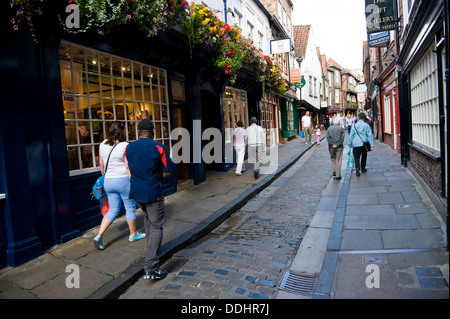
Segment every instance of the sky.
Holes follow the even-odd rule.
[[[292,0],[294,7],[292,19],[294,25],[312,25],[316,46],[320,48],[321,54],[326,54],[328,60],[330,57],[343,67],[350,69],[362,69],[362,44],[367,38],[365,20],[365,0]]]

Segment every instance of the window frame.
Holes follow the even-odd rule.
[[[439,107],[439,90],[437,57],[433,51],[436,49],[434,43],[427,51],[416,65],[410,72],[410,87],[411,109],[411,139],[412,143],[422,147],[435,156],[440,157],[440,138]]]
[[[168,79],[166,70],[80,45],[69,42],[61,41],[59,56],[65,126],[66,143],[70,177],[99,171],[99,146],[106,138],[110,123],[117,121],[125,122],[127,127],[126,140],[130,142],[138,139],[137,126],[142,117],[151,118],[155,125],[155,140],[164,144],[170,152],[171,148],[170,135],[171,128],[170,117],[170,109],[168,93]],[[69,118],[67,114],[67,102],[70,98],[73,102],[73,118]],[[85,130],[86,143],[80,143],[80,126]],[[83,151],[88,152],[88,164],[83,166]],[[74,53],[84,60],[74,61]],[[111,112],[113,118],[107,118],[106,110]],[[71,133],[76,135],[75,139],[69,140]],[[79,113],[88,114],[79,119]],[[81,77],[75,81],[74,75]],[[94,113],[100,117],[93,119]],[[71,92],[66,88],[71,86]],[[76,90],[77,85],[82,87]],[[86,104],[81,106],[80,101]],[[145,75],[146,70],[150,73]]]

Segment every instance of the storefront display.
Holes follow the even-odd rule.
[[[232,143],[231,134],[233,129],[237,127],[237,121],[242,120],[245,127],[247,127],[249,123],[248,116],[248,112],[247,95],[246,91],[236,89],[230,87],[226,87],[223,96],[223,117],[225,132],[225,143]]]
[[[170,128],[167,89],[167,80],[165,70],[85,48],[80,46],[67,43],[62,43],[59,50],[60,54],[61,84],[64,112],[66,140],[70,175],[76,175],[98,170],[99,164],[98,152],[100,143],[106,138],[110,123],[114,121],[125,121],[127,126],[127,141],[137,140],[137,123],[144,118],[152,119],[155,124],[155,140],[165,144],[170,151]]]

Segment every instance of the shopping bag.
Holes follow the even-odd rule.
[[[305,137],[305,133],[304,130],[302,130],[300,135],[302,139],[303,138]]]
[[[109,204],[107,196],[105,196],[99,200],[101,212],[102,216],[106,216],[105,215],[109,210]]]
[[[351,148],[348,153],[348,167],[354,167],[354,158],[353,151]]]

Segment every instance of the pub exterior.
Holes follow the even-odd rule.
[[[2,37],[0,44],[0,66],[3,76],[1,80],[4,96],[0,111],[0,267],[17,266],[37,257],[56,244],[63,243],[79,236],[81,232],[99,224],[102,217],[99,213],[99,203],[90,196],[92,185],[100,175],[98,152],[99,145],[104,139],[110,123],[116,120],[126,122],[129,142],[137,139],[137,125],[142,118],[152,119],[155,124],[155,139],[166,145],[170,152],[178,140],[170,135],[174,128],[185,128],[189,134],[189,145],[194,151],[208,143],[201,135],[205,128],[217,128],[222,134],[221,160],[208,164],[202,160],[196,161],[194,152],[190,152],[190,161],[177,164],[173,176],[163,182],[165,195],[176,192],[179,181],[190,180],[194,185],[203,182],[209,169],[226,171],[235,164],[233,154],[228,154],[230,140],[229,131],[240,118],[248,122],[248,118],[259,114],[259,103],[264,91],[252,68],[244,67],[237,71],[235,79],[219,74],[211,63],[211,53],[199,47],[192,48],[185,30],[178,25],[148,38],[134,23],[113,28],[113,32],[102,34],[91,31],[74,34],[62,31],[56,16],[50,16],[35,37],[29,30],[13,30],[9,24],[11,11],[7,2],[1,5]],[[266,81],[266,90],[270,90],[270,81]],[[199,131],[196,123],[201,123]]]

